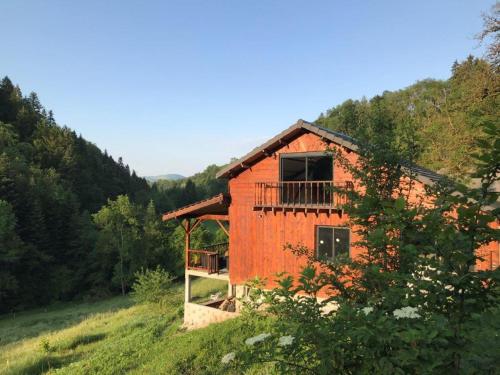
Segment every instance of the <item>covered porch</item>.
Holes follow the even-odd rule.
[[[185,263],[186,271],[197,271],[205,276],[217,274],[219,276],[229,273],[229,218],[228,214],[229,200],[229,196],[225,194],[220,194],[215,196],[166,213],[162,217],[163,221],[174,220],[178,221],[185,233]],[[227,237],[227,241],[213,244],[205,244],[194,249],[191,243],[191,237],[194,230],[205,221],[215,221]]]
[[[229,220],[228,211],[230,200],[228,194],[219,194],[219,195],[203,200],[164,214],[162,218],[164,221],[171,220],[177,220],[183,229],[185,234],[185,325],[191,328],[202,326],[210,320],[218,321],[236,315],[232,307],[224,310],[223,306],[234,306],[233,290],[229,278],[230,253],[229,244]],[[199,277],[221,280],[227,282],[227,295],[222,295],[208,303],[197,304],[192,301],[192,280]],[[227,241],[221,243],[209,244],[193,248],[191,238],[194,230],[205,221],[214,221],[227,236]]]

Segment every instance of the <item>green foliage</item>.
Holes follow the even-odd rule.
[[[154,200],[160,202],[159,207],[164,211],[177,208],[227,191],[227,181],[215,178],[216,173],[223,167],[215,165],[210,165],[203,171],[185,179],[175,180],[158,180],[152,186],[152,196]]]
[[[39,346],[42,353],[47,354],[54,351],[54,349],[51,345],[49,340],[45,337],[40,340]]]
[[[150,269],[137,271],[134,275],[136,280],[132,286],[132,298],[138,303],[152,303],[163,304],[171,294],[173,277],[158,265],[155,269],[151,270]]]
[[[109,200],[107,205],[103,207],[100,211],[93,216],[95,222],[101,230],[99,238],[96,247],[97,252],[101,255],[112,259],[117,254],[117,263],[108,265],[113,266],[112,273],[112,280],[116,285],[120,285],[123,296],[127,288],[130,284],[134,271],[132,267],[134,255],[137,251],[133,252],[138,246],[140,226],[137,207],[132,204],[127,196],[120,195],[115,201]]]
[[[377,134],[379,130],[390,127],[395,136],[389,139],[401,148],[417,147],[420,152],[415,155],[417,164],[456,177],[460,177],[471,172],[470,168],[473,163],[472,154],[478,150],[476,140],[482,136],[481,121],[491,121],[497,123],[500,116],[500,98],[498,94],[500,87],[498,71],[487,62],[471,56],[464,61],[453,65],[451,79],[443,81],[429,79],[418,82],[404,89],[392,92],[388,91],[369,100],[349,100],[329,110],[317,119],[317,124],[357,137],[364,133]],[[409,134],[412,139],[407,143]],[[384,113],[381,117],[381,107]],[[407,126],[411,126],[410,133]]]
[[[364,131],[367,138],[360,138],[360,159],[357,165],[350,164],[341,151],[336,151],[337,159],[362,187],[353,192],[345,191],[352,199],[345,208],[352,228],[360,238],[355,244],[363,249],[363,253],[350,259],[340,258],[328,263],[315,259],[313,250],[290,246],[291,251],[306,257],[308,264],[296,281],[285,275],[279,281],[280,287],[270,291],[256,290],[250,297],[251,315],[270,314],[276,317],[276,324],[264,335],[250,340],[234,349],[234,358],[228,364],[229,368],[244,368],[256,362],[270,362],[280,373],[345,374],[374,374],[495,373],[499,357],[497,346],[497,328],[500,324],[500,270],[474,272],[474,266],[482,259],[476,249],[500,238],[499,230],[492,228],[500,210],[491,205],[498,201],[498,194],[490,188],[500,179],[500,166],[498,156],[498,130],[486,123],[482,132],[487,135],[481,143],[481,151],[473,156],[477,161],[472,176],[481,182],[479,188],[469,188],[444,179],[427,189],[425,197],[419,197],[414,188],[414,175],[401,165],[402,160],[413,160],[412,147],[399,147],[393,139],[399,135],[387,120],[384,127],[378,120],[385,117],[382,109]],[[327,299],[317,299],[320,291],[332,291]],[[380,130],[378,134],[370,131],[375,127]]]
[[[488,41],[486,56],[487,58],[496,69],[500,68],[500,9],[497,4],[491,6],[490,12],[483,14],[483,30],[475,37],[482,43]]]
[[[119,290],[128,291],[135,271],[143,267],[153,267],[159,264],[173,274],[178,275],[182,272],[182,233],[175,231],[176,224],[162,224],[159,214],[183,203],[176,194],[149,186],[144,179],[138,177],[120,158],[116,160],[68,128],[58,126],[51,111],[46,111],[34,93],[24,97],[18,88],[6,77],[0,81],[0,232],[0,312],[47,304],[53,301],[84,297],[101,298]],[[214,183],[214,171],[193,178],[197,185],[195,191],[185,191],[183,200],[187,201],[212,192],[220,182]],[[128,200],[130,211],[126,212],[124,200]],[[130,218],[134,223],[123,221]]]
[[[15,223],[1,227],[5,234],[0,252],[0,312],[46,304],[56,300],[68,300],[84,296],[101,297],[129,289],[135,272],[143,267],[150,268],[159,264],[174,276],[182,273],[183,251],[183,231],[174,223],[164,224],[159,219],[159,213],[226,191],[226,181],[214,179],[220,166],[210,165],[202,172],[181,181],[159,181],[150,186],[120,159],[116,160],[68,128],[58,126],[51,111],[46,111],[34,92],[26,96],[6,76],[0,83],[0,197],[10,208],[2,207],[3,223]],[[377,142],[382,142],[381,134],[390,133],[384,144],[390,151],[385,162],[389,163],[393,151],[431,168],[461,177],[471,170],[473,155],[485,147],[485,142],[492,146],[492,134],[497,134],[500,103],[498,72],[488,62],[471,57],[452,66],[452,77],[448,81],[425,80],[397,92],[386,92],[370,100],[350,100],[332,109],[318,119],[319,124],[364,139],[379,138]],[[133,207],[135,224],[125,226],[124,241],[111,228],[111,215],[106,219],[107,223],[97,226],[93,216],[120,196],[126,196]],[[192,237],[193,247],[226,241],[225,234],[216,226],[206,225],[197,227]],[[384,231],[373,231],[371,242],[382,235]]]
[[[183,289],[181,285],[173,285],[171,303],[160,309],[154,304],[131,304],[128,297],[116,297],[90,304],[62,303],[48,307],[47,311],[37,310],[24,312],[15,317],[11,316],[0,317],[0,375],[47,373],[50,364],[50,373],[65,374],[117,374],[121,373],[140,374],[240,374],[240,370],[232,372],[221,364],[220,358],[250,335],[268,330],[271,322],[265,320],[254,322],[247,320],[235,319],[197,330],[185,331],[182,326]],[[206,284],[206,279],[193,281],[193,292],[201,298],[212,293],[213,279]],[[271,374],[269,366],[255,363],[247,374]],[[48,353],[40,350],[40,343],[43,337],[53,349]]]
[[[138,201],[149,189],[146,181],[139,178],[122,163],[117,162],[68,128],[57,126],[52,113],[45,110],[34,93],[24,97],[18,88],[6,77],[0,81],[0,194],[2,223],[11,223],[1,229],[9,232],[3,236],[0,248],[0,312],[48,303],[52,301],[77,297],[90,288],[92,284],[88,276],[89,263],[96,236],[89,212],[94,212],[105,203],[107,198],[126,193]]]
[[[94,221],[100,230],[97,239],[94,251],[91,256],[91,265],[94,270],[93,278],[94,288],[106,288],[107,284],[114,288],[118,287],[123,294],[128,291],[134,279],[134,274],[141,269],[162,265],[169,271],[175,273],[179,271],[182,254],[179,248],[171,245],[174,241],[169,238],[176,234],[169,234],[167,225],[161,221],[160,216],[156,211],[152,202],[146,208],[130,201],[129,196],[118,196],[116,200],[109,200],[107,205],[103,206],[99,212],[93,215]]]
[[[15,268],[26,255],[26,247],[22,242],[15,231],[16,223],[16,219],[11,206],[6,201],[0,200],[0,267],[2,271],[0,274],[0,305],[9,305],[9,303],[15,296],[19,289],[19,278]]]

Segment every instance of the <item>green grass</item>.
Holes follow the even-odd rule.
[[[175,293],[168,305],[161,308],[155,305],[136,305],[127,297],[117,297],[96,303],[60,304],[19,314],[0,317],[0,374],[117,374],[121,373],[142,374],[222,374],[227,372],[220,365],[220,358],[240,345],[245,338],[251,336],[258,327],[251,328],[241,319],[235,319],[201,329],[187,332],[182,327],[182,305],[183,287],[175,286]],[[200,279],[193,282],[193,296],[201,300],[221,289],[225,291],[226,285],[214,280]],[[261,367],[257,367],[249,372],[255,374],[267,374],[271,370]]]
[[[200,303],[205,302],[209,300],[211,295],[215,294],[218,292],[220,292],[222,296],[226,296],[228,288],[227,282],[221,280],[211,279],[195,279],[193,282],[191,300],[196,303]]]

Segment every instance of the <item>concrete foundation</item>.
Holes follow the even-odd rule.
[[[184,305],[184,326],[188,329],[192,329],[201,328],[207,326],[212,323],[220,322],[237,317],[239,314],[235,312],[229,312],[220,310],[216,308],[204,305],[195,304],[187,301]]]

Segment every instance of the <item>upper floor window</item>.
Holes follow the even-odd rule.
[[[350,229],[348,228],[325,226],[317,226],[316,241],[316,252],[318,259],[325,260],[331,260],[340,255],[345,255],[349,256],[350,246]]]
[[[282,154],[280,158],[280,177],[281,181],[333,181],[333,157],[321,152],[317,153],[304,153]]]

